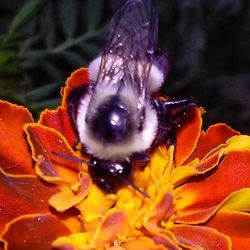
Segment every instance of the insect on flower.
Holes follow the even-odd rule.
[[[148,196],[129,180],[135,162],[149,162],[148,151],[164,141],[171,141],[173,131],[187,111],[196,105],[192,98],[170,100],[158,97],[156,93],[164,82],[168,72],[168,59],[166,53],[157,46],[158,26],[158,18],[152,0],[127,0],[123,6],[116,12],[111,22],[109,29],[107,43],[100,55],[89,64],[89,84],[73,91],[68,100],[70,114],[79,136],[79,140],[83,147],[84,152],[91,156],[89,164],[89,172],[94,182],[103,190],[109,192],[114,192],[123,184],[128,184],[146,196]]]

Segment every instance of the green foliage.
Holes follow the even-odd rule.
[[[104,36],[103,36],[107,21],[102,14],[103,1],[89,1],[59,0],[28,0],[24,4],[15,17],[6,32],[0,40],[0,98],[10,100],[26,106],[32,110],[35,114],[39,113],[41,109],[54,107],[59,104],[59,91],[65,80],[74,70],[82,66],[86,66],[91,59],[99,53]]]
[[[170,74],[164,90],[169,96],[182,96],[193,95],[208,111],[207,116],[207,124],[218,122],[226,122],[243,131],[249,133],[250,115],[249,95],[250,91],[250,25],[250,2],[243,0],[220,0],[210,1],[184,0],[180,1],[170,0],[156,0],[160,23],[159,36],[161,46],[168,49],[170,61]],[[2,15],[0,13],[0,98],[10,100],[26,106],[36,114],[43,108],[56,106],[60,101],[59,91],[66,79],[75,69],[87,65],[101,50],[104,45],[107,24],[115,11],[125,0],[9,0],[8,4],[4,1],[0,1],[0,8]],[[4,13],[13,13],[4,19]]]

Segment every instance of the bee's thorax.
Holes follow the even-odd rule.
[[[119,143],[126,140],[132,133],[133,127],[130,113],[127,106],[124,104],[118,96],[111,96],[109,99],[100,104],[94,117],[89,121],[88,120],[88,125],[94,137],[95,137],[104,142],[109,143]]]

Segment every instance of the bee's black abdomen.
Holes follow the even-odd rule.
[[[89,172],[91,176],[94,183],[103,190],[107,192],[112,192],[110,193],[116,192],[123,183],[121,179],[128,179],[129,176],[131,172],[131,165],[132,164],[127,161],[117,161],[101,160],[94,157],[92,157],[89,167]]]
[[[107,101],[102,104],[99,108],[97,114],[91,122],[90,126],[93,134],[101,140],[106,143],[118,143],[127,139],[131,132],[131,119],[128,111],[126,107],[117,97],[113,97]]]

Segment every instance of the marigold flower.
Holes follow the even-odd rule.
[[[114,250],[135,249],[214,249],[248,249],[250,244],[250,172],[250,137],[242,135],[225,124],[216,124],[208,128],[207,132],[201,131],[203,109],[197,108],[188,113],[177,132],[176,145],[167,148],[164,144],[154,150],[149,163],[143,168],[135,168],[133,174],[133,183],[147,193],[151,198],[146,198],[128,186],[124,186],[115,194],[104,193],[93,183],[88,173],[88,166],[71,160],[70,157],[81,157],[79,146],[75,147],[76,134],[68,113],[66,99],[74,88],[87,84],[88,80],[86,68],[82,68],[73,73],[62,90],[62,105],[55,110],[46,110],[42,112],[39,121],[35,124],[30,114],[25,108],[4,101],[0,101],[0,143],[1,147],[0,160],[0,222],[2,249],[36,249],[106,249]],[[69,156],[68,160],[52,153],[61,153]]]

